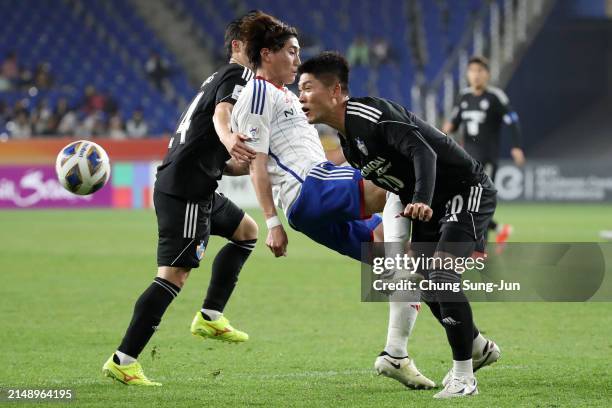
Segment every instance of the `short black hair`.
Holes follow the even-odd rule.
[[[241,29],[242,24],[249,18],[252,18],[261,12],[258,10],[251,10],[246,14],[242,16],[231,21],[226,27],[224,38],[224,47],[226,51],[226,56],[229,61],[232,55],[232,42],[235,40],[242,40]]]
[[[348,62],[339,52],[333,51],[325,51],[305,61],[298,69],[298,76],[307,73],[313,75],[327,86],[331,86],[336,81],[338,80],[344,92],[348,93],[349,72],[350,70]]]
[[[246,48],[246,52],[249,60],[255,69],[261,66],[261,55],[260,53],[263,48],[267,48],[274,52],[276,52],[283,48],[287,40],[293,37],[297,37],[297,29],[284,23],[272,16],[259,11],[256,15],[246,19],[241,26],[241,38],[247,43]]]
[[[468,61],[468,66],[472,64],[478,64],[480,65],[488,71],[490,70],[489,66],[489,62],[487,58],[486,58],[482,56],[475,55],[477,56],[472,56]]]

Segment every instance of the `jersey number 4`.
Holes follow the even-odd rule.
[[[185,142],[187,132],[191,124],[191,120],[194,112],[200,100],[204,93],[205,92],[201,91],[196,96],[191,103],[187,110],[184,114],[175,133],[180,135],[179,144],[184,144]],[[171,137],[168,148],[172,148],[175,137]]]

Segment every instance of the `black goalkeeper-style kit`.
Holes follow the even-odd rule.
[[[212,224],[233,225],[234,229],[238,227],[244,212],[225,197],[214,194],[230,155],[220,140],[214,128],[213,117],[217,104],[223,102],[235,104],[242,89],[253,76],[252,71],[241,65],[232,63],[223,66],[203,83],[199,91],[180,118],[175,134],[170,139],[168,150],[162,164],[158,167],[154,195],[154,201],[158,222],[159,235],[158,246],[158,266],[171,266],[196,268],[206,248],[211,231],[211,214],[214,218]],[[228,208],[232,211],[214,211],[218,208]]]
[[[403,203],[425,203],[433,209],[433,219],[428,222],[413,221],[412,242],[438,242],[442,239],[458,242],[472,241],[476,243],[476,249],[483,250],[485,233],[496,206],[496,191],[490,179],[484,172],[481,164],[468,155],[456,142],[400,105],[384,99],[372,97],[350,98],[347,102],[345,121],[346,135],[339,135],[345,156],[351,165],[360,169],[364,178],[389,191],[398,194]]]
[[[437,252],[445,253],[464,258],[472,256],[475,251],[484,251],[485,235],[496,206],[496,191],[490,179],[484,172],[481,164],[468,155],[456,142],[420,119],[400,105],[380,98],[349,98],[346,105],[345,124],[346,135],[341,136],[343,151],[350,164],[361,169],[363,176],[381,187],[398,194],[403,203],[424,203],[430,205],[433,211],[433,218],[427,222],[416,220],[412,222],[411,250],[417,255],[432,256]],[[472,357],[473,340],[479,333],[473,322],[471,307],[464,293],[444,289],[446,283],[458,284],[461,280],[460,272],[451,267],[435,266],[418,269],[423,277],[442,288],[421,291],[421,298],[430,308],[433,314],[445,329],[454,360],[465,361]]]

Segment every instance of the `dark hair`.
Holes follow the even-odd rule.
[[[252,18],[256,16],[261,13],[259,10],[251,10],[246,14],[242,16],[231,21],[226,27],[224,37],[224,46],[226,53],[227,59],[230,59],[232,55],[232,41],[237,40],[242,40],[241,31],[241,26],[247,19]]]
[[[489,71],[489,63],[488,59],[482,56],[472,56],[468,61],[468,66],[472,64],[478,64],[480,65],[488,71]]]
[[[335,81],[339,81],[342,88],[345,93],[348,93],[349,67],[347,60],[339,53],[334,51],[325,51],[305,61],[298,69],[298,77],[304,73],[308,73],[313,75],[327,86],[331,86]]]
[[[257,13],[259,14],[245,20],[241,27],[241,37],[247,43],[246,48],[246,52],[249,59],[254,68],[261,66],[261,56],[260,51],[264,48],[269,48],[272,52],[276,52],[283,48],[287,40],[292,37],[297,37],[297,29],[284,23],[272,16],[261,12]]]

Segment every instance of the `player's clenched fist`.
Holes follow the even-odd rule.
[[[245,143],[249,138],[243,134],[237,133],[231,133],[225,138],[221,138],[222,143],[223,143],[231,157],[240,162],[244,162],[248,163],[255,158],[255,151]]]
[[[416,220],[425,221],[429,221],[432,217],[433,211],[427,204],[421,203],[411,203],[406,206],[403,212],[398,215]]]
[[[274,253],[275,257],[286,256],[288,242],[288,238],[284,229],[282,226],[277,226],[272,228],[268,231],[268,235],[266,241],[266,246]]]

